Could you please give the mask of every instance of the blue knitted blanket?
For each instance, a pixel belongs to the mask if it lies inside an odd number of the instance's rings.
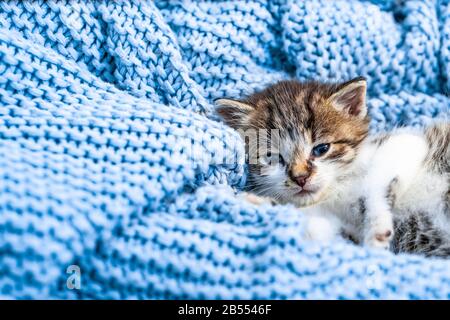
[[[360,75],[367,76],[372,132],[400,125],[422,125],[449,114],[450,98],[444,94],[450,90],[450,4],[448,0],[406,1],[256,1],[121,1],[0,1],[0,298],[132,299],[137,298],[289,298],[413,298],[450,298],[450,261],[430,259],[361,248],[342,241],[329,246],[302,241],[303,215],[290,206],[256,207],[237,198],[234,193],[246,182],[241,140],[235,132],[214,119],[212,101],[219,97],[240,97],[276,81],[286,78],[340,80]],[[231,161],[217,161],[218,155],[235,159]]]

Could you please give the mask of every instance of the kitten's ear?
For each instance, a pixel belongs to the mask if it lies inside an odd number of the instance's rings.
[[[367,115],[366,98],[366,88],[367,86],[365,77],[359,77],[344,83],[339,87],[338,91],[333,94],[329,99],[330,102],[337,110],[342,111],[352,116],[355,116],[359,118],[363,118]]]
[[[248,120],[248,116],[250,112],[254,110],[253,106],[250,105],[241,101],[231,99],[221,98],[214,101],[215,105],[215,109],[219,116],[224,120],[226,124],[236,129],[240,127]]]

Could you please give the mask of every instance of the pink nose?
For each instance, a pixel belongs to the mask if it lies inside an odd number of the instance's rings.
[[[305,185],[310,175],[308,174],[303,174],[305,175],[301,175],[294,177],[294,179],[293,180],[301,187],[303,188]]]

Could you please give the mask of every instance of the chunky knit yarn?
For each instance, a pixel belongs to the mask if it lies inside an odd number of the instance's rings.
[[[335,80],[361,75],[368,77],[373,132],[399,125],[422,125],[449,114],[450,98],[444,94],[450,90],[450,4],[448,0],[408,1],[256,1],[123,1],[0,1],[0,297],[9,298],[323,298],[450,298],[450,262],[365,249],[342,241],[328,246],[302,241],[303,221],[302,213],[290,206],[259,207],[243,202],[233,193],[246,182],[242,143],[237,134],[212,117],[212,100],[221,96],[239,97],[279,80],[289,78]],[[79,267],[79,287],[68,287],[70,265]],[[212,161],[219,154],[236,159],[231,162]]]

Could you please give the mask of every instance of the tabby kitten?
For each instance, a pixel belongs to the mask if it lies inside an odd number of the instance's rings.
[[[445,257],[450,256],[450,211],[449,207],[450,123],[439,124],[423,129],[401,128],[387,134],[368,136],[369,120],[366,107],[366,80],[360,77],[344,83],[334,84],[314,82],[282,81],[242,100],[224,99],[216,100],[216,110],[226,123],[240,132],[244,139],[257,132],[257,139],[248,139],[247,150],[250,161],[249,170],[248,190],[258,195],[268,197],[280,203],[293,203],[309,216],[306,234],[311,239],[330,240],[341,234],[356,242],[372,247],[389,248],[395,252],[406,252]]]

